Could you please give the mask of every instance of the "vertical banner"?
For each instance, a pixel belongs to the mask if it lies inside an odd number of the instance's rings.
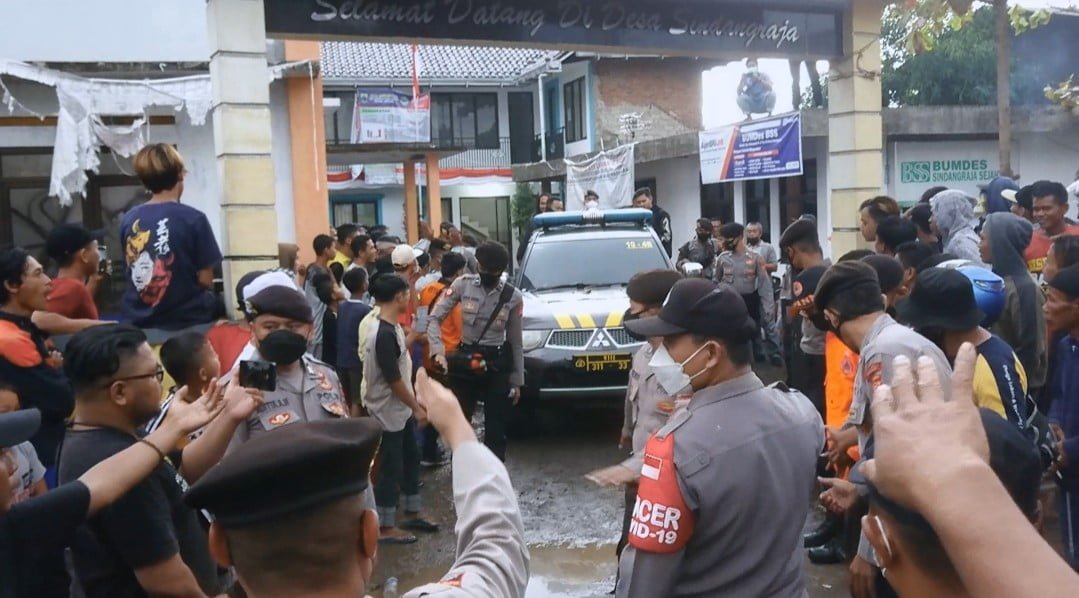
[[[564,202],[566,210],[584,210],[584,195],[590,190],[596,192],[599,196],[600,209],[613,209],[630,206],[634,190],[635,172],[634,158],[635,154],[634,144],[629,144],[601,153],[592,158],[578,162],[566,159],[566,186]]]
[[[699,138],[702,182],[707,184],[731,181],[761,179],[803,175],[802,144],[800,112],[770,118],[744,122],[701,132]]]
[[[386,143],[431,143],[430,133],[430,95],[420,95],[414,99],[407,95],[387,88],[385,89],[357,89],[352,123],[351,142],[355,144]]]

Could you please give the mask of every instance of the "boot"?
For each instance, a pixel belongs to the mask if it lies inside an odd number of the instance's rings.
[[[836,538],[823,545],[811,548],[807,551],[810,562],[817,565],[837,564],[847,561],[847,555],[840,543]]]
[[[821,524],[814,530],[803,535],[803,544],[805,548],[811,548],[823,546],[831,541],[837,534],[839,527],[835,517],[828,513],[824,518]]]

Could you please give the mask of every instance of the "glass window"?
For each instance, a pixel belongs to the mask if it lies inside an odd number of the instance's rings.
[[[463,147],[467,149],[499,149],[499,133],[497,93],[434,93],[432,97],[432,141],[435,145],[445,147]]]
[[[804,174],[799,177],[791,177],[780,179],[780,228],[784,229],[804,214],[818,216],[817,191],[817,175],[816,160],[807,160],[804,164]]]
[[[586,116],[584,86],[585,78],[582,77],[564,86],[564,93],[566,142],[571,143],[587,139],[587,129],[585,125]]]
[[[766,242],[771,242],[770,235],[771,210],[770,203],[770,179],[765,179],[744,182],[746,209],[746,224],[755,222],[760,223],[763,229],[763,237]]]
[[[52,151],[42,153],[6,154],[0,156],[0,173],[5,179],[18,178],[49,177],[51,173],[52,157]]]
[[[563,239],[534,243],[523,266],[522,289],[540,291],[558,288],[571,288],[579,285],[592,286],[626,285],[633,275],[640,271],[668,268],[662,245],[654,241],[650,236],[612,234],[600,238],[580,239]]]
[[[718,219],[725,223],[732,222],[734,218],[733,183],[702,184],[700,194],[701,216],[711,219]]]

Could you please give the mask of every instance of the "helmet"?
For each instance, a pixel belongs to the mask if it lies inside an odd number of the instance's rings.
[[[969,260],[958,259],[944,262],[936,266],[941,268],[954,269],[965,275],[972,283],[976,303],[978,307],[986,316],[980,325],[986,328],[991,327],[1000,317],[1004,310],[1006,295],[1004,279],[990,270]]]

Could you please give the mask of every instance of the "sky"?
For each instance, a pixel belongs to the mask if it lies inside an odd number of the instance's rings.
[[[745,69],[743,61],[738,61],[706,71],[703,76],[703,122],[705,128],[713,128],[741,121],[745,118],[736,103],[736,89],[741,76]],[[776,114],[793,111],[791,92],[792,78],[787,60],[779,59],[759,59],[759,69],[771,78],[777,94]],[[1072,7],[1079,6],[1079,0],[1022,0],[1017,3],[1025,8],[1034,9],[1049,7]],[[804,65],[801,68],[801,83],[803,90],[809,87],[809,77]],[[818,70],[821,74],[828,73],[828,61],[818,61]]]

